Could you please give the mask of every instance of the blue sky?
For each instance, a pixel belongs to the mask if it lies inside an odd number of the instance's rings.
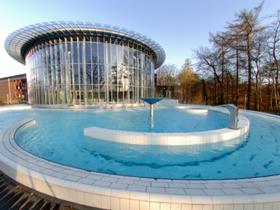
[[[48,0],[44,1],[34,0],[1,0],[0,13],[0,77],[22,73],[26,71],[25,67],[9,57],[4,48],[4,42],[6,38],[11,32],[27,25],[45,21],[66,20],[95,22],[119,26],[136,31],[147,36],[160,44],[166,51],[166,64],[175,64],[180,68],[186,58],[192,58],[193,54],[193,50],[199,47],[208,45],[209,32],[214,32],[222,31],[225,25],[234,19],[237,12],[243,9],[250,9],[260,4],[261,0],[160,0],[141,0],[136,1],[128,0],[81,0],[77,1],[67,0]],[[265,0],[261,16],[265,17],[276,13],[280,6],[280,0]]]

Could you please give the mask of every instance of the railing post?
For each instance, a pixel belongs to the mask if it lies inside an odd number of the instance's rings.
[[[230,123],[229,128],[234,129],[238,129],[238,107],[234,106],[236,105],[230,104],[225,104],[227,105],[222,105],[229,110],[230,114]]]

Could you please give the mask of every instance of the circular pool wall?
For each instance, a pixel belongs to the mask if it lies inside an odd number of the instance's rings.
[[[0,117],[5,117],[5,123],[0,122],[0,160],[1,170],[7,175],[18,182],[42,193],[61,199],[93,207],[105,209],[156,209],[163,210],[167,208],[172,210],[193,209],[256,209],[263,210],[280,208],[280,175],[275,175],[266,177],[226,180],[194,180],[160,179],[142,178],[138,176],[131,177],[105,174],[76,169],[42,159],[33,155],[19,147],[15,142],[15,132],[23,126],[32,125],[33,121],[28,120],[20,121],[20,119],[34,116],[32,112],[26,111],[10,113],[1,113]],[[252,122],[253,135],[249,136],[248,143],[239,148],[236,154],[232,153],[230,157],[239,156],[244,148],[251,147],[251,149],[241,156],[240,164],[244,164],[247,171],[251,170],[249,161],[253,162],[256,161],[261,167],[264,160],[269,162],[263,165],[265,169],[270,169],[278,164],[277,157],[277,148],[279,136],[278,128],[280,119],[276,116],[250,112],[243,112]],[[258,148],[263,150],[257,153],[265,153],[264,156],[252,156],[252,152],[257,152]],[[274,162],[267,161],[276,154]],[[231,164],[227,170],[231,170],[232,166]],[[14,116],[14,118],[7,118],[7,116]],[[169,170],[170,174],[174,170]]]

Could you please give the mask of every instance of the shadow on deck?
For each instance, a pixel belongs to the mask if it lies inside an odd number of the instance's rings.
[[[28,188],[17,183],[5,175],[0,171],[0,210],[58,210],[92,210],[97,208],[87,207],[54,198],[43,194]]]

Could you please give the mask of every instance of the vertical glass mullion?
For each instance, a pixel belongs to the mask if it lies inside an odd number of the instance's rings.
[[[119,101],[119,88],[118,83],[119,85],[118,76],[118,70],[120,66],[119,61],[119,47],[120,46],[116,45],[116,58],[117,56],[116,63],[116,101],[118,105]]]
[[[86,40],[85,36],[83,36],[82,51],[82,56],[83,72],[83,85],[84,89],[83,87],[84,95],[83,93],[84,101],[84,102],[86,106],[88,102],[87,101],[88,97],[86,96],[88,96],[87,89],[87,81],[86,66]]]
[[[75,75],[74,60],[74,47],[73,45],[75,44],[73,40],[73,37],[70,37],[71,52],[70,57],[71,55],[71,64],[72,76],[71,74],[72,78],[72,102],[74,106],[76,103],[76,90],[75,86],[76,88],[75,79]]]
[[[131,74],[130,76],[131,72],[130,60],[131,58],[130,59],[131,53],[131,49],[129,45],[130,44],[129,41],[127,46],[128,56],[128,64],[126,68],[126,70],[127,76],[126,74],[127,79],[126,77],[127,85],[126,91],[127,93],[127,103],[130,103],[130,80]]]
[[[90,73],[91,81],[90,79],[91,83],[90,85],[91,93],[91,104],[93,103],[94,93],[93,78],[94,80],[93,75],[94,75],[93,73],[94,69],[93,56],[94,56],[93,51],[93,43],[92,36],[90,36],[90,45],[89,43],[90,47],[90,67],[91,71]]]
[[[40,66],[39,65],[39,54],[38,45],[36,48],[36,67],[35,65],[36,73],[36,79],[37,89],[36,94],[38,103],[41,104],[40,91],[40,83],[39,70]]]
[[[54,64],[55,74],[55,104],[58,104],[59,102],[58,94],[59,86],[58,71],[58,59],[57,44],[56,39],[54,42],[54,62],[55,66]]]
[[[142,51],[141,54],[141,68],[140,73],[141,77],[140,82],[141,80],[140,84],[141,90],[141,97],[145,97],[144,92],[144,55]]]
[[[81,84],[80,80],[81,82],[80,67],[80,46],[79,37],[77,37],[77,43],[76,41],[77,45],[77,63],[78,79],[78,84],[77,82],[78,86],[78,90],[79,100],[79,104],[81,104]]]
[[[97,68],[97,88],[98,98],[98,102],[100,102],[100,70],[99,65],[100,67],[99,58],[99,38],[97,38],[97,45],[96,43],[97,49],[97,56],[96,54],[97,58],[97,63],[98,61]]]
[[[43,57],[42,62],[44,65],[44,70],[43,74],[44,80],[44,104],[48,104],[48,84],[47,86],[48,82],[48,79],[47,64],[46,46],[44,42],[42,45],[42,51]]]
[[[54,67],[53,60],[53,46],[52,41],[49,41],[49,47],[50,61],[49,63],[50,67],[51,83],[51,100],[52,104],[55,104],[54,97],[54,70],[53,65]]]
[[[70,104],[71,99],[70,94],[70,78],[69,80],[70,76],[70,55],[68,49],[68,41],[66,37],[64,40],[64,61],[65,65],[64,63],[65,69],[65,104]]]
[[[60,99],[62,104],[66,104],[66,95],[65,78],[65,56],[63,48],[63,44],[64,44],[62,40],[60,38],[59,41],[58,45],[59,53],[59,63],[58,65],[60,69],[60,76],[59,74],[60,82],[60,88],[59,95],[61,99]]]
[[[38,79],[38,89],[39,103],[41,104],[43,103],[42,98],[43,98],[42,95],[42,88],[44,87],[42,87],[44,83],[43,84],[42,74],[41,70],[42,71],[41,55],[40,45],[38,45],[37,58],[37,65],[36,69],[37,67]]]
[[[37,62],[37,47],[35,47],[34,54],[34,64],[35,64],[33,68],[34,70],[34,83],[35,89],[34,94],[35,92],[34,96],[36,97],[34,97],[37,104],[38,103],[39,105],[39,101],[37,96],[38,92],[38,85],[37,74],[37,70],[36,66],[38,65]]]
[[[153,74],[154,70],[153,72],[154,66],[154,64],[152,60],[150,61],[150,65],[151,79],[151,89],[152,95],[150,96],[155,97],[154,81],[154,72]]]
[[[105,73],[104,71],[105,79],[105,89],[106,93],[105,96],[105,100],[108,105],[109,102],[109,77],[108,79],[109,75],[108,60],[109,59],[108,48],[109,45],[107,41],[105,39],[104,46],[104,69]]]
[[[49,97],[50,93],[49,95],[50,85],[49,69],[49,57],[48,48],[48,44],[47,41],[44,45],[45,56],[46,72],[46,79],[47,91],[46,89],[47,93],[47,104],[50,104],[50,95]]]

